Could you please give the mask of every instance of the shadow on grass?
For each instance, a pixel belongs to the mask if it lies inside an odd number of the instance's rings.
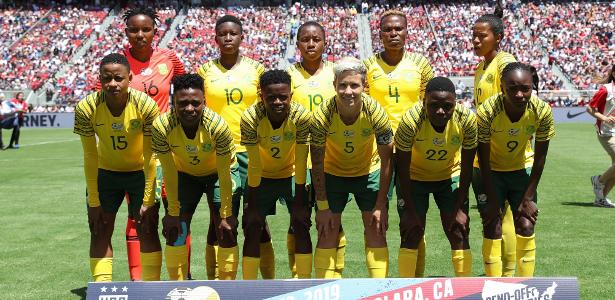
[[[571,206],[589,207],[595,207],[593,202],[562,202],[562,205]]]
[[[73,289],[72,288],[71,293],[76,295],[80,297],[82,300],[86,299],[86,295],[87,287],[83,287],[79,288]]]

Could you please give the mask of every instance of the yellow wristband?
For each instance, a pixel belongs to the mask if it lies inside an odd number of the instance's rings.
[[[328,200],[317,200],[317,206],[318,210],[325,210],[329,209],[329,207]]]

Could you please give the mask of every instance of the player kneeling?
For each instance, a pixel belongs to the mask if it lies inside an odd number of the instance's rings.
[[[296,270],[299,278],[310,278],[312,266],[312,245],[309,230],[311,225],[306,186],[306,170],[310,124],[310,113],[299,104],[291,102],[291,78],[287,72],[279,70],[270,70],[260,76],[260,95],[261,101],[248,108],[242,115],[241,124],[241,144],[245,146],[248,152],[248,186],[245,195],[243,222],[245,240],[243,250],[243,279],[257,279],[260,260],[260,242],[266,216],[275,212],[277,199],[284,200],[291,216],[291,223],[295,236],[295,254]]]
[[[404,114],[395,135],[395,143],[397,151],[397,170],[403,201],[399,202],[401,244],[399,255],[399,273],[401,277],[414,277],[416,267],[419,244],[423,237],[427,212],[429,205],[429,195],[433,194],[440,213],[442,224],[452,249],[452,261],[456,276],[471,276],[472,259],[469,244],[468,191],[472,174],[472,164],[477,145],[477,128],[475,115],[468,109],[456,103],[455,86],[449,78],[437,77],[429,81],[426,87],[424,103],[419,102]]]
[[[544,168],[550,139],[555,135],[554,121],[551,109],[547,103],[532,95],[532,73],[529,66],[522,63],[514,62],[507,65],[502,72],[501,85],[502,92],[486,100],[477,110],[478,136],[479,145],[478,149],[480,170],[474,169],[474,183],[476,196],[483,223],[483,257],[486,276],[502,276],[501,244],[502,234],[501,225],[504,202],[507,198],[512,209],[516,235],[516,249],[517,265],[516,276],[525,277],[533,277],[535,264],[535,242],[534,229],[538,215],[536,190]],[[535,154],[531,146],[531,139],[535,139]]]
[[[388,266],[388,253],[386,239],[386,232],[388,225],[388,200],[387,193],[391,178],[391,161],[393,146],[393,133],[386,113],[377,101],[364,94],[366,70],[362,63],[356,59],[347,57],[340,60],[334,68],[334,83],[337,95],[327,100],[313,112],[311,139],[312,178],[315,190],[318,209],[316,217],[318,233],[318,241],[314,261],[316,278],[335,278],[339,227],[341,223],[341,216],[348,200],[349,194],[353,194],[362,213],[366,246],[366,259],[370,277],[375,278],[383,278],[387,276]]]
[[[91,94],[79,102],[75,110],[75,122],[74,133],[80,135],[84,154],[84,165],[87,188],[88,221],[91,233],[90,250],[90,265],[94,281],[111,281],[113,252],[111,242],[116,214],[126,193],[133,200],[128,204],[131,215],[136,216],[138,220],[137,232],[140,242],[141,257],[149,263],[143,270],[143,278],[147,280],[160,280],[161,253],[157,230],[150,228],[149,224],[157,224],[156,212],[151,208],[154,204],[153,185],[155,173],[155,165],[151,159],[151,129],[152,123],[158,115],[158,108],[155,102],[145,94],[128,87],[132,77],[128,60],[121,54],[113,53],[104,57],[100,63],[99,74],[102,90]]]
[[[216,113],[204,106],[203,79],[195,74],[177,75],[173,80],[173,108],[154,121],[153,130],[153,149],[161,163],[165,180],[168,203],[168,211],[163,221],[163,233],[167,240],[165,251],[166,266],[171,280],[186,280],[188,263],[188,251],[185,243],[193,215],[203,194],[207,196],[209,209],[215,212],[211,214],[216,228],[216,235],[220,243],[218,258],[220,269],[220,279],[235,280],[238,263],[237,232],[237,221],[231,210],[231,199],[234,189],[239,185],[233,140],[227,123]]]

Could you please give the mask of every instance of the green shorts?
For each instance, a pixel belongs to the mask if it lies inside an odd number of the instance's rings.
[[[276,213],[276,202],[279,200],[285,204],[290,215],[291,211],[291,208],[295,198],[295,180],[293,175],[291,177],[279,179],[262,178],[258,190],[256,197],[256,201],[260,212],[262,216],[275,215]],[[302,191],[305,200],[307,200],[308,194],[306,189]],[[247,204],[244,200],[244,209]],[[247,196],[244,192],[244,198]]]
[[[379,189],[380,175],[380,169],[367,175],[355,177],[341,177],[325,173],[325,178],[327,194],[330,209],[334,213],[342,213],[344,210],[349,198],[350,194],[353,194],[358,206],[361,211],[371,211],[375,206]]]
[[[531,168],[527,168],[514,171],[501,172],[499,171],[491,171],[492,179],[501,209],[505,207],[505,201],[508,201],[513,211],[518,208],[529,183]],[[483,185],[479,168],[474,168],[473,173],[472,184],[479,211],[486,207],[487,199]],[[537,203],[537,194],[533,201]]]
[[[236,156],[238,168],[238,174],[240,177],[241,186],[239,187],[241,188],[240,192],[243,193],[244,190],[247,183],[248,163],[248,155],[247,151],[245,152],[240,152],[236,153]]]
[[[439,181],[424,181],[410,180],[410,196],[413,202],[417,214],[421,217],[425,218],[429,207],[429,198],[430,194],[433,194],[436,204],[441,212],[446,213],[452,213],[455,211],[457,199],[457,194],[459,186],[459,175],[450,179]],[[399,215],[401,216],[405,208],[405,202],[408,199],[401,199],[398,197],[397,207]],[[468,208],[468,202],[466,199],[463,207],[467,212]]]
[[[217,174],[214,174],[206,176],[194,176],[182,172],[178,172],[178,196],[180,204],[180,212],[183,213],[194,214],[203,194],[207,196],[210,207],[218,211],[221,206],[220,188]],[[234,200],[242,195],[239,193],[240,185],[240,179],[237,168],[233,167],[231,170],[232,192],[233,206],[233,214],[238,217],[239,205],[239,200]],[[237,202],[237,208],[235,205]]]
[[[130,200],[128,203],[129,215],[138,215],[143,201],[145,185],[145,176],[143,170],[127,172],[122,172],[98,169],[98,189],[100,202],[104,211],[108,213],[117,213],[121,205],[126,194],[129,196]]]

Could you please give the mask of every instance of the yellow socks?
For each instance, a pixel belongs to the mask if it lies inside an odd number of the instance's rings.
[[[260,243],[260,268],[261,274],[263,279],[275,279],[275,258],[273,246],[271,241],[267,241],[269,242]]]
[[[219,247],[217,255],[219,274],[219,280],[232,280],[236,279],[238,264],[239,251],[237,246],[229,248]]]
[[[113,258],[90,258],[90,265],[92,277],[95,282],[108,282],[112,281],[112,262]]]
[[[415,275],[414,277],[420,278],[424,277],[425,262],[426,252],[426,242],[424,234],[423,237],[419,244],[418,248],[418,252],[416,266]]]
[[[485,272],[486,276],[491,277],[501,277],[502,275],[501,245],[501,239],[491,239],[483,238],[482,252]]]
[[[312,253],[302,254],[296,253],[294,256],[294,260],[296,263],[296,272],[297,278],[302,279],[310,279],[311,277],[312,265]]]
[[[535,239],[535,234],[529,237],[525,237],[518,235],[516,237],[517,241],[516,248],[516,256],[518,259],[517,264],[518,264],[516,276],[519,277],[534,277],[535,263],[536,248]]]
[[[158,281],[160,280],[162,261],[162,251],[157,251],[155,252],[147,253],[141,252],[140,256],[142,268],[142,277],[143,281]]]
[[[335,277],[333,278],[342,278],[342,274],[344,269],[345,261],[345,257],[346,239],[344,231],[340,231],[338,235],[338,239],[337,254],[335,269]]]
[[[465,250],[451,250],[452,262],[456,278],[457,277],[470,277],[472,274],[472,256],[470,248]]]
[[[399,276],[402,278],[410,278],[415,277],[416,264],[417,264],[418,249],[400,248],[399,253],[398,260],[398,264]]]
[[[287,233],[287,245],[288,255],[289,267],[291,272],[292,278],[298,278],[297,271],[297,266],[295,260],[295,238],[294,234]]]
[[[516,258],[516,234],[512,212],[507,201],[502,222],[502,243],[501,247],[502,255],[502,266],[503,264],[502,275],[504,277],[511,277],[515,274]]]
[[[388,271],[388,264],[389,260],[387,247],[378,248],[374,248],[366,247],[366,261],[370,278],[386,278]]]
[[[214,280],[218,279],[217,255],[218,251],[218,245],[214,245],[206,244],[205,255],[205,259],[207,278],[209,280]]]
[[[328,249],[316,248],[314,258],[314,262],[315,272],[316,278],[320,278],[329,279],[335,278],[335,269],[337,254],[337,249],[335,248]]]
[[[169,280],[185,280],[188,272],[188,251],[186,245],[178,246],[172,246],[166,245],[165,250],[165,256],[167,269],[169,276]]]
[[[245,280],[256,280],[258,276],[258,272],[260,263],[260,258],[256,257],[253,257],[243,256],[242,264],[243,278]]]

